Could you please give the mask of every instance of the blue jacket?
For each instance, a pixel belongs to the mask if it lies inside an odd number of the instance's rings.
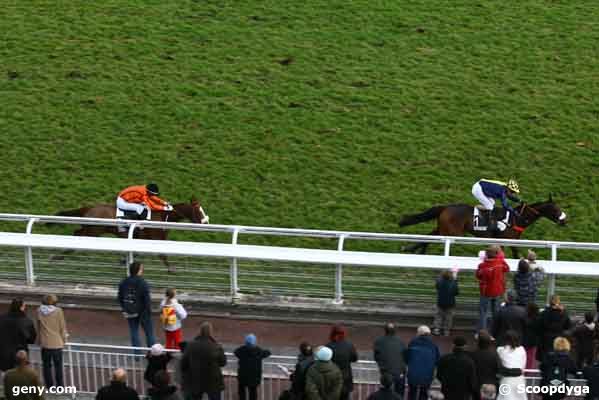
[[[457,280],[453,279],[446,279],[441,277],[436,280],[437,300],[437,304],[440,308],[445,310],[450,308],[455,307],[456,303],[455,297],[459,294],[459,289]]]
[[[496,199],[500,199],[501,203],[505,209],[509,210],[512,212],[514,211],[507,201],[508,197],[511,201],[520,202],[520,199],[514,195],[508,192],[506,185],[501,182],[486,180],[482,179],[477,183],[479,183],[485,196]]]
[[[418,336],[411,341],[406,352],[406,359],[408,367],[407,377],[409,385],[430,385],[433,380],[433,375],[435,367],[440,357],[440,353],[438,348],[432,341],[431,336]]]
[[[126,315],[127,318],[131,318],[149,315],[151,315],[151,307],[150,290],[149,286],[145,280],[139,276],[131,276],[120,282],[118,293],[118,300],[122,310]]]

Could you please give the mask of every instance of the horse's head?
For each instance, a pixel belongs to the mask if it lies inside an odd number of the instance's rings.
[[[532,204],[527,207],[535,211],[539,216],[548,218],[555,223],[561,226],[565,226],[567,223],[567,217],[566,213],[562,211],[560,207],[554,202],[550,194],[548,201]]]
[[[199,202],[194,196],[189,203],[182,203],[174,205],[174,212],[183,219],[187,219],[194,223],[205,224],[209,223],[209,216],[205,212]]]

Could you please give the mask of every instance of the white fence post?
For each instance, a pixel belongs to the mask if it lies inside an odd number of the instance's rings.
[[[74,370],[73,351],[72,346],[71,344],[67,344],[67,348],[69,360],[69,369],[70,385],[68,386],[75,387],[74,374],[73,368]],[[76,398],[76,394],[72,393],[70,398],[75,399]]]
[[[343,265],[338,263],[336,267],[335,280],[335,297],[333,303],[336,304],[342,304],[343,302],[342,277],[343,279]],[[340,235],[338,243],[338,252],[342,252],[344,247],[345,235]]]
[[[27,285],[31,286],[35,284],[35,278],[33,262],[32,251],[32,247],[26,247],[24,252],[25,252],[26,275],[26,279]],[[39,219],[36,218],[30,218],[27,225],[26,230],[26,234],[31,234],[33,228],[33,224]]]
[[[239,292],[238,279],[238,271],[237,258],[232,256],[230,267],[230,290],[231,296],[233,300],[240,298]],[[239,228],[235,228],[233,232],[232,239],[232,244],[237,245],[238,240]]]
[[[451,240],[447,238],[446,240],[445,238],[444,249],[444,255],[446,256],[450,256],[451,242]]]
[[[127,256],[127,261],[126,266],[127,274],[129,277],[129,265],[135,261],[134,254],[133,252],[129,252]],[[137,225],[137,223],[133,223],[129,226],[128,235],[128,239],[133,239],[135,230]]]
[[[555,295],[556,281],[556,275],[553,273],[548,275],[547,299],[547,304],[551,303],[550,302],[551,296]],[[551,261],[553,262],[557,261],[557,245],[552,243],[551,248]]]

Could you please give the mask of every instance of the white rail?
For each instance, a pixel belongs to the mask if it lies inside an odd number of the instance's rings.
[[[146,221],[118,220],[34,215],[0,214],[0,221],[16,221],[26,223],[25,233],[0,233],[0,246],[24,248],[27,283],[32,285],[36,282],[32,249],[91,250],[123,253],[128,255],[128,261],[132,261],[134,253],[177,255],[199,257],[225,258],[230,260],[230,292],[232,297],[239,296],[237,260],[264,260],[282,262],[303,262],[335,266],[334,302],[339,303],[343,301],[343,266],[438,269],[444,269],[456,266],[466,270],[475,270],[480,260],[474,257],[459,257],[451,255],[452,246],[465,244],[480,247],[491,243],[519,247],[551,249],[551,260],[544,261],[543,265],[549,275],[549,295],[553,292],[555,275],[599,276],[599,263],[558,260],[558,249],[599,250],[599,243],[494,239],[482,238],[392,234],[241,226],[215,225]],[[399,241],[444,244],[444,255],[424,255],[348,251],[343,248],[349,239],[361,240]],[[98,238],[40,234],[32,233],[35,223],[57,223],[88,225],[125,226],[129,227],[128,239],[102,237]],[[169,241],[157,241],[133,239],[133,230],[144,227],[207,232],[223,232],[232,234],[231,243],[212,243]],[[337,239],[337,250],[333,250],[247,245],[237,244],[240,234],[328,238]],[[518,260],[507,260],[512,270],[516,269]]]

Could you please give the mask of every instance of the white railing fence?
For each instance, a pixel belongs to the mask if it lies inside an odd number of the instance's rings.
[[[118,253],[128,262],[139,256],[162,254],[186,259],[189,264],[188,273],[204,271],[196,289],[226,289],[232,298],[238,298],[241,292],[248,290],[263,291],[264,286],[273,294],[290,294],[305,293],[319,297],[328,297],[330,293],[336,303],[341,303],[348,292],[354,297],[377,297],[376,293],[395,282],[382,269],[407,268],[423,271],[431,271],[459,266],[462,270],[474,271],[479,261],[477,257],[454,257],[451,252],[456,245],[474,246],[473,254],[487,244],[529,248],[550,249],[550,259],[541,262],[548,274],[547,297],[555,292],[557,275],[591,277],[599,275],[599,263],[568,261],[557,258],[562,250],[599,251],[599,244],[570,242],[497,239],[394,234],[239,226],[82,218],[35,215],[0,214],[0,220],[25,223],[25,233],[0,233],[0,245],[7,260],[18,265],[18,251],[22,254],[25,281],[32,286],[39,280],[50,281],[56,276],[74,283],[112,284],[116,278],[108,279],[118,269],[120,278],[125,272],[125,268],[113,259],[101,262],[97,255],[86,256],[89,252]],[[127,239],[81,237],[34,234],[34,225],[44,223],[115,226],[125,226],[128,230]],[[345,247],[349,240],[383,241],[438,244],[443,246],[443,255],[417,255],[413,254],[347,251]],[[230,234],[230,243],[181,242],[173,241],[151,241],[134,239],[135,229],[154,228],[186,231]],[[238,245],[241,235],[263,235],[329,239],[337,241],[336,250],[308,249],[304,248]],[[78,256],[59,265],[33,255],[38,254],[44,255],[51,251],[76,250]],[[318,266],[322,272],[309,275],[310,268],[298,268],[299,263]],[[9,278],[19,278],[21,272],[16,268],[3,275]],[[508,260],[512,269],[516,269],[517,260]],[[186,284],[192,284],[197,281],[187,275]],[[81,266],[88,273],[83,276],[80,271]],[[407,281],[406,285],[414,290],[412,283]],[[386,297],[392,297],[394,292],[390,290]],[[586,288],[576,287],[577,291],[590,289]],[[278,286],[282,281],[286,287]]]
[[[127,383],[141,394],[146,394],[150,384],[143,379],[146,366],[145,355],[150,348],[136,348],[124,346],[116,346],[74,343],[68,343],[63,353],[63,368],[66,386],[75,386],[78,393],[96,393],[99,388],[110,383],[112,372],[117,368],[124,368],[127,372]],[[263,379],[258,392],[259,400],[277,400],[282,392],[290,387],[289,372],[293,372],[296,362],[296,357],[273,355],[263,361]],[[351,400],[366,400],[369,395],[378,389],[380,377],[378,367],[373,361],[361,360],[352,364],[354,383],[354,389]],[[237,359],[232,353],[226,353],[227,365],[222,369],[225,380],[224,400],[237,400]],[[181,354],[175,350],[173,360],[169,365],[172,381],[180,386],[180,380],[177,367]],[[30,357],[34,366],[42,377],[40,349],[34,346],[30,350]],[[526,385],[540,385],[540,379],[538,370],[526,370]],[[570,379],[572,385],[584,385],[585,381],[581,379]],[[433,385],[433,390],[439,390],[439,385],[437,381]]]

